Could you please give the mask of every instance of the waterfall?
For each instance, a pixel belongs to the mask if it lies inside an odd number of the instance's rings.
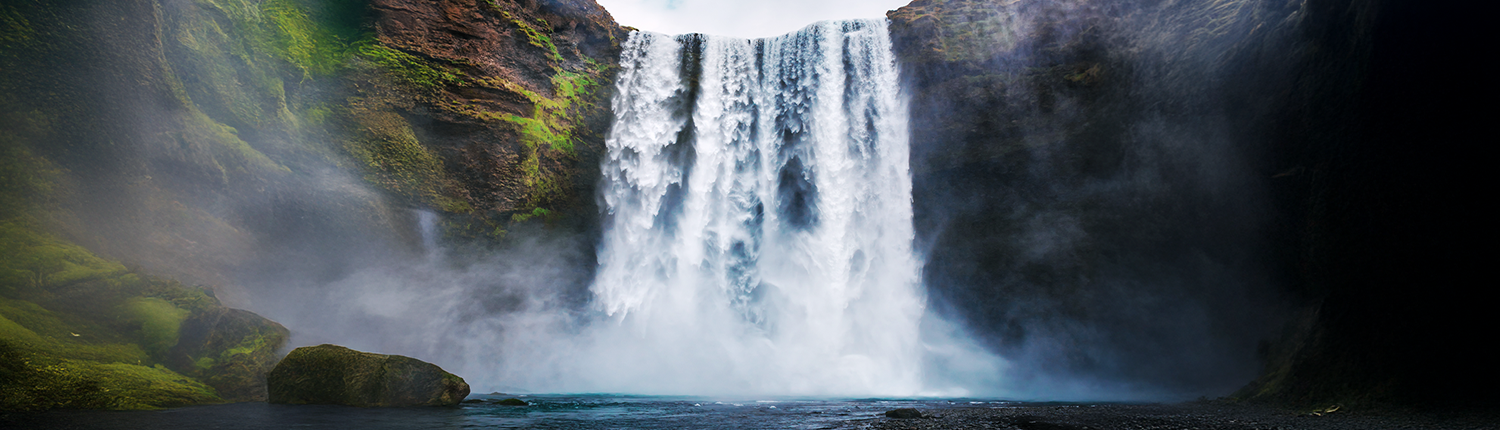
[[[618,392],[909,395],[921,389],[922,346],[917,336],[926,303],[919,276],[921,262],[914,254],[906,104],[902,96],[884,19],[818,23],[795,33],[769,39],[747,40],[694,34],[675,36],[636,31],[624,43],[601,191],[607,209],[597,277],[592,287],[595,307],[608,317],[594,334],[598,378],[593,389]]]

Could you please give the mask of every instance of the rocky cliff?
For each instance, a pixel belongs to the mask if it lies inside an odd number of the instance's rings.
[[[177,399],[102,406],[129,408],[264,398],[263,367],[286,339],[286,329],[245,311],[178,303],[175,296],[216,295],[240,306],[255,304],[239,284],[249,277],[291,291],[306,282],[335,279],[372,261],[410,258],[424,252],[416,221],[417,210],[437,215],[437,238],[458,245],[503,246],[516,228],[587,231],[597,218],[593,200],[598,155],[610,116],[607,111],[621,28],[593,1],[139,0],[100,2],[25,1],[0,4],[0,195],[5,236],[4,286],[7,351],[41,367],[14,370],[39,377],[78,367],[144,366],[131,372],[158,372],[186,384]],[[100,334],[102,344],[135,352],[83,355],[57,345],[90,344]],[[6,407],[102,407],[96,403],[43,400]],[[93,332],[78,328],[135,309],[143,313]],[[78,272],[80,263],[101,268]]]
[[[1396,0],[1035,1],[919,0],[888,15],[912,105],[914,192],[919,238],[935,308],[958,316],[994,350],[1034,371],[1013,380],[1019,385],[1090,387],[1130,394],[1223,393],[1261,375],[1240,397],[1301,404],[1482,398],[1491,373],[1464,328],[1483,328],[1476,295],[1461,280],[1477,268],[1473,222],[1474,159],[1455,149],[1456,131],[1483,122],[1441,108],[1469,70],[1426,48],[1477,39],[1426,9]],[[260,396],[258,388],[232,383],[257,374],[225,370],[265,361],[286,335],[277,325],[216,304],[251,302],[235,283],[248,276],[282,291],[342,278],[359,266],[421,253],[418,211],[433,215],[440,241],[504,248],[515,231],[555,228],[588,236],[597,214],[593,198],[621,27],[589,0],[127,0],[100,2],[21,0],[0,5],[0,257],[4,370],[47,391],[6,391],[7,407],[152,407]],[[115,404],[102,397],[66,398],[49,395],[153,382],[171,387]],[[86,383],[104,374],[120,376],[101,386]]]
[[[1432,210],[1465,212],[1450,188],[1464,182],[1433,155],[1409,148],[1417,141],[1453,150],[1442,138],[1451,123],[1441,111],[1405,118],[1405,100],[1439,104],[1447,90],[1433,90],[1432,67],[1399,66],[1403,58],[1434,60],[1401,40],[1449,41],[1416,6],[1400,2],[1141,1],[1137,2],[918,0],[888,15],[912,97],[914,196],[920,241],[928,251],[926,278],[941,310],[958,315],[994,349],[1028,371],[1011,380],[1055,389],[1082,381],[1090,390],[1149,396],[1170,393],[1227,393],[1260,374],[1235,397],[1296,405],[1475,402],[1487,382],[1452,383],[1480,370],[1475,351],[1448,330],[1475,324],[1465,304],[1441,297],[1469,297],[1462,287],[1421,277],[1430,268],[1442,273],[1466,272],[1478,267],[1463,259],[1439,257],[1459,236],[1418,232],[1466,228],[1458,224],[1431,224]]]

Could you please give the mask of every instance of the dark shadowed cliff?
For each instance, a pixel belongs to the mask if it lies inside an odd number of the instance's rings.
[[[888,15],[912,96],[914,193],[919,239],[928,254],[926,278],[939,307],[963,320],[993,348],[1023,369],[1010,378],[1044,395],[1051,390],[1145,395],[1223,395],[1260,374],[1235,397],[1305,406],[1336,403],[1482,404],[1494,379],[1467,333],[1481,327],[1474,289],[1457,280],[1478,270],[1477,260],[1461,253],[1477,214],[1460,191],[1474,186],[1453,132],[1463,116],[1446,109],[1454,88],[1437,76],[1449,62],[1419,46],[1464,41],[1462,24],[1439,30],[1439,12],[1403,2],[1327,1],[1099,2],[965,1],[919,0]]]

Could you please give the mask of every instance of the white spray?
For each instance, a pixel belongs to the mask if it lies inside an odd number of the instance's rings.
[[[671,36],[636,31],[625,44],[604,173],[604,197],[609,211],[594,291],[597,306],[609,316],[606,344],[632,344],[608,355],[628,376],[605,391],[650,389],[679,392],[763,392],[787,394],[911,394],[920,388],[918,329],[925,302],[911,245],[913,236],[906,108],[900,94],[884,20],[819,23],[800,32],[772,39],[746,40],[697,35]]]
[[[799,32],[771,39],[747,40],[698,35],[673,36],[635,31],[624,44],[613,107],[616,117],[606,145],[601,192],[607,210],[589,316],[558,313],[541,294],[529,312],[507,313],[464,325],[464,345],[487,344],[491,347],[464,348],[464,371],[482,387],[557,393],[861,396],[963,395],[994,381],[1000,363],[971,344],[956,328],[927,313],[918,257],[914,254],[907,112],[884,20],[821,22]]]

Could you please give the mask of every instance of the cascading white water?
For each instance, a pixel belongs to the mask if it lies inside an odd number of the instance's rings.
[[[926,304],[919,277],[920,262],[914,254],[906,104],[902,98],[884,19],[818,23],[799,32],[771,39],[747,40],[698,35],[671,36],[633,31],[624,45],[602,191],[608,210],[594,291],[596,306],[610,317],[592,332],[595,377],[590,390],[619,392],[907,395],[921,391],[922,348],[917,335]]]

